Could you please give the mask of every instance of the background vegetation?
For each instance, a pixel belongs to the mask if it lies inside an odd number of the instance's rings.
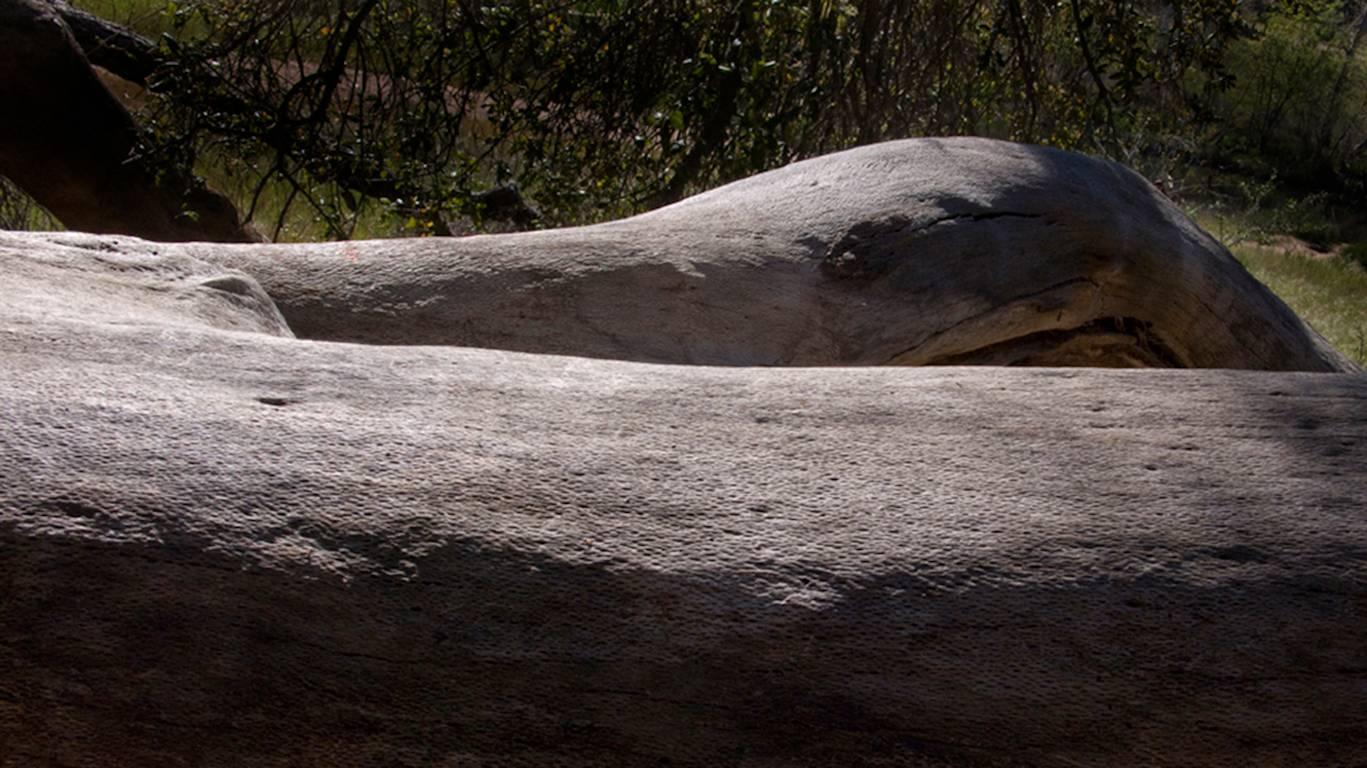
[[[157,65],[141,82],[116,84],[148,128],[147,152],[194,168],[236,201],[268,238],[289,239],[435,234],[582,223],[633,214],[735,178],[852,145],[908,136],[973,134],[1046,144],[1113,157],[1142,171],[1232,246],[1244,262],[1345,350],[1367,361],[1364,281],[1367,180],[1367,2],[1339,0],[595,0],[82,0],[75,4],[139,31],[154,43]],[[0,226],[42,226],[42,215],[0,188]]]
[[[856,144],[917,135],[983,135],[1104,154],[1139,168],[1173,193],[1218,203],[1267,206],[1274,196],[1313,196],[1314,209],[1359,202],[1367,175],[1367,71],[1359,51],[1367,25],[1367,5],[1334,0],[1251,3],[1226,0],[81,0],[76,4],[143,33],[159,47],[155,69],[140,84],[123,87],[150,129],[148,150],[172,162],[190,163],[240,197],[263,224],[299,205],[321,227],[298,235],[342,237],[365,231],[371,202],[426,231],[478,211],[479,193],[513,182],[539,206],[543,224],[572,224],[629,214],[741,176]]]

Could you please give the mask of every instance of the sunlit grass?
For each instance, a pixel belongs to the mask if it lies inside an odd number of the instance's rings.
[[[268,239],[280,242],[311,242],[340,239],[370,239],[409,236],[421,233],[406,225],[406,220],[385,203],[372,199],[360,199],[354,210],[338,206],[340,191],[334,184],[320,184],[306,177],[301,178],[302,190],[297,190],[287,181],[276,176],[259,187],[259,170],[240,160],[226,161],[222,158],[208,155],[200,158],[195,169],[211,188],[221,192],[238,205],[241,216],[247,218],[259,233]],[[325,217],[319,208],[330,213]]]
[[[71,5],[107,20],[127,27],[145,36],[155,39],[164,33],[171,32],[173,28],[173,18],[176,7],[175,3],[168,0],[71,0]]]
[[[1286,247],[1291,241],[1278,238],[1302,228],[1300,218],[1277,211],[1253,210],[1222,210],[1203,207],[1188,211],[1194,220],[1228,247],[1236,258],[1260,281],[1267,286],[1340,351],[1361,365],[1367,366],[1367,272],[1365,260],[1358,257],[1367,245],[1340,247],[1335,253],[1319,253],[1304,247]]]
[[[4,177],[0,177],[0,230],[33,231],[56,231],[64,228],[50,213],[34,202],[21,190]]]
[[[1237,245],[1231,251],[1254,276],[1269,287],[1295,311],[1339,350],[1363,366],[1367,366],[1367,272],[1347,259],[1339,257],[1313,257],[1270,247],[1251,245]]]

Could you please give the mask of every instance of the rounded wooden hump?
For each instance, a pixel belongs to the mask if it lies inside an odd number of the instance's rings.
[[[33,766],[846,766],[1359,766],[1367,747],[1367,378],[1335,353],[1140,178],[1114,165],[1061,152],[975,140],[923,140],[870,147],[798,164],[621,223],[512,236],[284,246],[174,245],[77,234],[0,234],[0,766]],[[1209,366],[1297,371],[877,366],[943,362]]]

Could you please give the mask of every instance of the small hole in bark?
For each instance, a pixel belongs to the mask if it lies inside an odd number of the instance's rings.
[[[261,397],[256,400],[262,404],[275,407],[282,407],[288,405],[289,401],[283,398],[275,397]]]
[[[1233,545],[1223,547],[1213,548],[1208,551],[1210,555],[1218,559],[1241,563],[1258,563],[1267,562],[1271,557],[1256,548],[1246,545]]]
[[[82,518],[99,516],[100,512],[96,509],[85,503],[77,500],[65,499],[59,499],[52,502],[53,507],[71,517],[77,517]]]

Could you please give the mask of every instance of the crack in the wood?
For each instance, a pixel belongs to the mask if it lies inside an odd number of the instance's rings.
[[[890,365],[905,356],[912,353],[966,325],[972,323],[1019,302],[1031,300],[1058,290],[1078,285],[1091,285],[1099,294],[1102,290],[1101,284],[1089,277],[1081,276],[1068,279],[1022,295],[1016,296],[1005,302],[969,316],[928,335],[914,344],[889,356],[882,364]],[[977,350],[970,350],[965,355]],[[1076,330],[1074,329],[1058,329],[1062,330]]]

